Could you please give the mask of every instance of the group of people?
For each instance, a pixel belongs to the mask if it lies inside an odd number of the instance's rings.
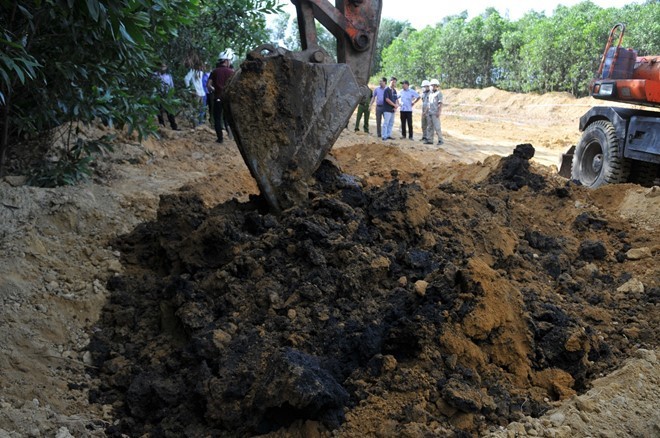
[[[184,79],[185,86],[191,91],[193,98],[193,105],[196,115],[196,124],[200,125],[205,122],[207,110],[213,123],[217,138],[216,142],[223,143],[223,129],[230,135],[227,113],[226,115],[223,110],[223,94],[225,85],[234,72],[231,62],[234,55],[230,48],[220,54],[215,69],[208,73],[208,64],[199,65],[190,69]],[[160,70],[156,75],[160,81],[160,92],[166,96],[174,87],[173,77],[168,71],[167,63],[162,63]],[[161,126],[165,126],[164,114],[167,118],[172,130],[179,130],[174,114],[161,105],[158,114],[158,121]]]
[[[401,138],[413,139],[413,108],[417,102],[422,101],[422,140],[426,144],[432,144],[437,134],[437,145],[443,145],[440,118],[443,102],[443,96],[437,79],[426,80],[422,81],[422,94],[411,88],[408,80],[403,81],[401,90],[397,90],[397,77],[391,77],[388,84],[387,77],[382,77],[375,91],[365,86],[363,96],[358,108],[355,131],[359,130],[360,122],[363,118],[363,131],[369,133],[369,117],[372,105],[376,104],[376,119],[377,135],[385,141],[393,139],[392,134],[395,112],[399,110],[401,125]],[[208,73],[207,64],[190,69],[184,80],[185,85],[193,93],[197,116],[197,125],[204,124],[207,108],[212,117],[218,144],[224,141],[223,130],[229,134],[228,115],[223,112],[223,99],[224,87],[234,72],[230,62],[234,56],[230,48],[220,54],[215,69]],[[163,63],[157,75],[161,83],[161,92],[165,95],[175,86],[167,65]],[[178,130],[175,115],[161,106],[158,115],[159,124],[165,127],[164,114],[166,114],[172,130]]]
[[[376,90],[365,92],[358,108],[355,131],[359,131],[360,122],[363,118],[363,129],[364,133],[369,133],[369,118],[371,106],[376,105],[376,121],[377,135],[384,141],[393,140],[392,133],[394,122],[394,114],[399,110],[401,125],[401,138],[408,138],[413,141],[413,108],[417,102],[422,101],[422,141],[426,144],[433,144],[435,135],[438,139],[437,144],[442,145],[444,141],[442,136],[440,118],[443,102],[443,95],[439,88],[439,81],[435,79],[421,81],[422,91],[421,95],[415,90],[410,88],[409,80],[402,81],[402,90],[397,90],[397,77],[391,77],[388,84],[387,77],[382,77]]]

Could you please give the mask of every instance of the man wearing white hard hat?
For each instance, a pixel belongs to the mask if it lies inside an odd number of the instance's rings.
[[[431,91],[429,95],[429,106],[427,120],[427,132],[425,144],[433,144],[433,138],[436,133],[438,137],[438,141],[437,145],[443,145],[443,138],[441,130],[440,118],[443,102],[443,95],[439,88],[439,81],[436,79],[431,79],[430,83],[431,87]]]
[[[216,142],[223,143],[223,95],[225,85],[234,72],[229,66],[233,57],[233,52],[230,48],[219,54],[218,67],[212,71],[207,84],[208,89],[213,92],[213,111],[214,125],[217,137]]]
[[[421,141],[427,141],[427,119],[429,104],[430,86],[430,82],[426,79],[421,82],[422,90],[421,96],[422,102],[422,117],[421,121],[422,133],[422,137]]]

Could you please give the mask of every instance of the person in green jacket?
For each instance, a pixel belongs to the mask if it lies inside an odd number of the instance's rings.
[[[361,118],[363,118],[363,131],[368,134],[369,132],[370,105],[373,93],[370,87],[366,86],[364,90],[363,98],[358,105],[357,112],[355,128],[355,132],[358,132]]]

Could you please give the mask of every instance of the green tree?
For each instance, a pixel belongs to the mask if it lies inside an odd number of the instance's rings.
[[[643,4],[631,4],[626,6],[617,13],[617,20],[626,24],[626,32],[624,38],[624,46],[635,48],[640,56],[660,55],[660,0],[648,0]]]
[[[529,88],[530,81],[523,72],[523,66],[526,60],[523,58],[522,49],[528,41],[527,36],[538,21],[544,19],[545,15],[535,12],[531,12],[526,14],[519,20],[502,33],[501,38],[501,48],[495,52],[493,59],[495,84],[501,88],[506,90],[518,92],[531,91]]]
[[[640,55],[660,54],[660,2],[653,0],[640,5],[632,4],[622,8],[601,8],[588,0],[571,7],[560,6],[549,17],[542,13],[530,12],[514,23],[500,16],[496,10],[490,8],[478,16],[468,20],[467,12],[443,18],[435,27],[428,27],[420,31],[403,31],[383,51],[380,71],[417,81],[426,78],[437,77],[445,87],[485,87],[494,85],[510,91],[543,93],[553,91],[567,91],[579,96],[585,95],[590,82],[596,73],[610,29],[617,22],[625,23],[627,28],[624,46],[635,48]]]
[[[501,46],[501,36],[509,24],[495,9],[490,8],[481,15],[469,21],[466,11],[458,15],[447,17],[439,24],[434,27],[427,27],[420,31],[406,28],[383,52],[383,70],[419,83],[422,79],[438,78],[445,87],[484,87],[492,85],[494,72],[493,57],[495,53]]]
[[[444,86],[453,87],[470,87],[479,88],[491,86],[493,73],[493,56],[501,47],[501,36],[506,27],[506,22],[495,9],[489,8],[482,14],[468,21],[466,12],[446,20],[442,27],[442,35],[439,49],[439,60],[443,69],[441,80]]]
[[[488,8],[479,18],[478,25],[474,30],[478,32],[479,44],[479,49],[475,54],[478,58],[477,76],[475,77],[475,81],[478,86],[485,87],[492,86],[495,82],[494,78],[496,74],[494,63],[494,56],[502,47],[502,35],[512,27],[511,23],[500,15],[498,11],[492,8]]]
[[[555,91],[567,91],[577,95],[583,94],[594,75],[603,47],[598,41],[598,36],[606,33],[613,20],[612,14],[613,9],[602,9],[588,0],[570,8],[562,6],[558,7],[549,21],[552,28],[545,50],[541,50],[541,55],[552,59],[551,70],[544,75],[545,85],[540,92]]]
[[[99,117],[107,121],[113,120],[113,100],[127,90],[126,72],[135,74],[135,65],[146,61],[146,54],[139,45],[151,36],[150,20],[159,20],[161,32],[168,32],[171,28],[169,18],[136,2],[112,1],[102,3],[96,0],[83,2],[51,0],[47,2],[35,1],[5,2],[0,20],[5,40],[21,44],[24,59],[34,59],[38,65],[28,81],[19,82],[14,79],[3,83],[2,92],[5,97],[2,114],[2,137],[0,147],[0,170],[3,165],[10,139],[25,135],[33,135],[67,123]],[[184,14],[189,5],[183,1],[179,12]],[[118,113],[117,118],[130,118],[132,114]]]
[[[86,158],[78,146],[78,125],[97,119],[109,125],[127,126],[142,135],[154,132],[153,115],[159,105],[171,105],[174,96],[161,97],[156,93],[153,72],[160,59],[182,68],[191,51],[233,45],[240,49],[248,46],[266,34],[262,13],[276,11],[277,0],[111,0],[102,2],[98,0],[1,0],[0,25],[2,29],[0,65],[0,129],[0,173],[4,168],[7,149],[20,140],[42,135],[41,143],[52,141],[53,128],[61,126],[67,127],[61,158],[80,159]]]
[[[648,2],[643,5],[630,5],[623,8],[600,8],[588,0],[571,7],[559,6],[550,17],[532,12],[516,22],[501,35],[502,48],[495,53],[494,60],[497,86],[510,91],[543,93],[553,91],[566,91],[578,96],[586,95],[589,83],[596,74],[610,30],[615,23],[624,22],[627,26],[623,47],[634,47],[641,54],[660,53],[659,35],[660,5],[656,2]]]
[[[174,65],[175,78],[182,78],[185,74],[194,64],[206,61],[214,67],[218,54],[228,48],[233,49],[240,57],[256,46],[269,40],[270,36],[266,26],[265,14],[279,12],[278,0],[197,0],[199,4],[193,16],[179,27],[175,36],[167,44],[159,48],[158,52],[161,57]]]
[[[374,74],[382,70],[382,52],[388,46],[407,29],[412,30],[411,24],[407,21],[399,21],[385,18],[381,20],[376,43],[376,47],[372,61],[372,67],[371,72]]]
[[[419,85],[422,80],[435,76],[439,76],[438,62],[434,57],[435,51],[429,49],[438,46],[437,38],[439,34],[435,28],[427,27],[418,32],[411,29],[407,29],[388,46],[384,50],[382,54],[382,69],[377,76],[397,76],[399,80],[408,79],[412,85]]]

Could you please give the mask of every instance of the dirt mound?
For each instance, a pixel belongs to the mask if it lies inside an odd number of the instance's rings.
[[[268,436],[421,436],[482,435],[484,428],[501,436],[658,436],[658,363],[641,347],[657,349],[660,238],[657,232],[660,215],[658,188],[647,189],[631,184],[587,190],[557,181],[547,166],[556,165],[558,155],[579,138],[575,117],[587,110],[558,95],[534,96],[501,92],[472,90],[445,90],[446,109],[443,113],[444,146],[437,148],[406,140],[382,142],[374,138],[375,120],[371,119],[371,136],[344,130],[332,153],[346,173],[360,177],[352,180],[328,171],[324,180],[332,188],[319,192],[314,202],[338,200],[350,206],[372,231],[388,223],[367,207],[391,193],[408,192],[417,205],[431,204],[430,210],[397,210],[387,215],[404,254],[417,248],[432,253],[433,260],[450,261],[464,277],[481,284],[454,298],[449,293],[446,306],[466,302],[466,316],[448,314],[438,337],[419,308],[423,293],[438,298],[436,273],[402,278],[388,268],[361,288],[378,292],[371,301],[380,303],[391,287],[420,298],[396,298],[406,306],[399,315],[420,323],[419,343],[405,350],[411,323],[400,322],[397,330],[386,325],[398,321],[386,311],[373,321],[392,340],[363,367],[362,349],[354,360],[359,367],[343,382],[330,355],[322,357],[296,340],[320,335],[318,321],[306,328],[295,322],[278,350],[268,356],[273,379],[258,371],[262,388],[299,388],[288,393],[289,405],[310,406],[300,415],[285,416],[287,409],[253,407],[258,415],[277,412],[278,424],[288,424]],[[93,181],[79,186],[43,189],[21,186],[23,179],[15,175],[0,180],[0,388],[0,437],[49,436],[103,437],[124,430],[163,430],[148,422],[167,413],[195,425],[188,435],[232,435],[218,422],[194,387],[206,387],[211,380],[200,374],[183,377],[173,370],[206,360],[196,353],[200,329],[185,329],[179,302],[162,298],[165,287],[180,279],[201,292],[200,279],[213,283],[212,271],[241,265],[233,260],[257,245],[284,239],[255,231],[254,224],[271,222],[255,201],[215,206],[233,199],[245,202],[258,190],[232,140],[218,146],[212,127],[160,131],[160,138],[142,142],[123,135]],[[546,179],[539,191],[523,184],[518,190],[506,189],[501,158],[523,143],[534,144],[535,154],[529,173]],[[261,331],[253,327],[257,320],[235,311],[230,317],[272,342],[272,316],[312,319],[310,298],[267,306]],[[213,233],[219,268],[187,266],[198,250],[186,236],[214,226],[210,220],[236,229]],[[349,297],[320,303],[341,316],[345,333],[354,333],[364,309],[351,305]],[[569,352],[588,342],[587,360],[573,369],[562,348],[548,349],[566,320]],[[493,423],[489,400],[505,399],[511,393],[510,415]],[[294,254],[264,252],[291,265],[284,282],[300,272],[296,245]],[[232,345],[243,326],[226,324],[212,341]],[[383,243],[355,243],[354,232],[345,240],[353,247],[378,254]],[[272,232],[295,231],[291,219],[277,218]],[[106,357],[99,380],[88,348],[95,348],[99,358]],[[206,392],[212,411],[229,395]],[[398,220],[416,222],[422,238],[416,238]],[[383,254],[392,266],[402,265],[400,252]],[[318,207],[298,210],[316,224]],[[349,342],[365,342],[365,355],[375,350],[366,342],[370,335]],[[505,376],[497,391],[491,385],[498,372]],[[571,381],[580,396],[553,401],[570,393]],[[323,247],[317,251],[332,261],[336,254]],[[326,430],[344,415],[345,421],[331,433]],[[525,361],[518,360],[527,347],[535,353]],[[230,272],[232,286],[246,273]],[[258,403],[272,403],[271,394],[263,393]],[[123,254],[115,244],[116,236],[131,233],[121,239]],[[182,378],[192,383],[177,395]],[[143,399],[147,387],[159,395]],[[286,369],[302,371],[296,381]],[[517,352],[508,363],[505,349]],[[385,190],[396,178],[399,189]],[[547,408],[552,409],[539,418],[530,417]],[[212,377],[219,378],[220,369],[210,368]],[[322,392],[308,386],[318,380]],[[467,375],[475,369],[481,381]],[[181,310],[190,325],[193,316]],[[622,360],[638,357],[621,368]],[[463,106],[452,96],[463,95]],[[530,378],[520,378],[530,366]],[[485,339],[479,334],[494,327]],[[508,426],[495,426],[520,417]],[[308,270],[309,256],[301,266]]]
[[[619,220],[575,201],[582,188],[542,178],[525,165],[534,149],[524,145],[479,183],[456,181],[427,189],[394,179],[380,187],[370,187],[326,162],[318,172],[309,205],[293,208],[276,217],[266,212],[257,197],[246,203],[231,201],[209,209],[197,192],[185,191],[161,197],[157,219],[138,227],[112,245],[121,250],[125,274],[113,276],[107,285],[110,296],[90,345],[100,386],[90,391],[90,401],[113,406],[118,422],[107,429],[109,435],[201,436],[206,435],[240,436],[281,431],[334,430],[337,435],[362,436],[370,433],[463,435],[480,433],[528,415],[539,416],[552,402],[580,391],[599,373],[613,368],[633,347],[657,345],[658,312],[646,303],[656,303],[660,292],[653,258],[658,248],[646,248],[648,255],[631,261],[627,252],[648,239],[625,231]],[[626,329],[611,323],[626,320]]]
[[[443,90],[446,100],[447,110],[452,111],[464,110],[468,109],[473,114],[492,117],[498,119],[523,117],[543,125],[552,125],[564,123],[572,124],[577,127],[576,123],[580,116],[593,105],[594,99],[590,97],[578,99],[569,93],[552,92],[541,95],[532,93],[511,93],[492,87],[482,89],[451,89]]]

